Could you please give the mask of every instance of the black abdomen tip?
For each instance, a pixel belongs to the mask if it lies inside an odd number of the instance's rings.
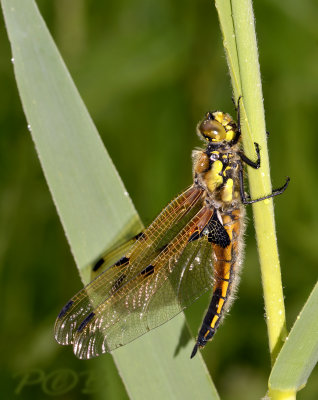
[[[196,355],[198,348],[198,344],[196,343],[194,347],[190,357],[191,359]]]

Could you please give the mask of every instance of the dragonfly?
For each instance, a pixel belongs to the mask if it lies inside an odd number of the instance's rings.
[[[197,127],[197,134],[205,144],[205,148],[193,150],[193,184],[169,203],[152,223],[136,237],[124,256],[108,267],[69,301],[60,312],[55,322],[55,339],[60,344],[73,346],[74,354],[81,359],[89,359],[114,350],[134,340],[171,319],[208,291],[212,293],[210,303],[206,312],[192,352],[191,358],[211,340],[231,305],[237,288],[242,263],[245,205],[265,200],[283,193],[287,187],[290,179],[286,178],[285,184],[268,195],[253,200],[244,190],[244,164],[257,170],[260,166],[260,146],[255,142],[256,162],[245,155],[241,148],[240,99],[237,108],[237,124],[229,114],[220,111],[208,112]],[[93,266],[94,272],[102,270],[107,258],[104,254]]]

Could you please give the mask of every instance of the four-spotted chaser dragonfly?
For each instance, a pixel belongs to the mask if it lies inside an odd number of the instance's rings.
[[[229,115],[220,111],[208,112],[197,128],[198,135],[206,144],[205,149],[193,151],[193,184],[166,207],[146,230],[137,236],[135,241],[124,257],[104,271],[70,300],[60,312],[55,325],[55,339],[62,345],[73,345],[75,355],[82,359],[88,359],[113,350],[130,342],[171,319],[197,299],[208,290],[212,290],[212,297],[190,358],[213,337],[224,315],[230,306],[238,283],[242,259],[244,224],[244,205],[254,203],[280,194],[287,188],[289,177],[283,186],[266,196],[253,200],[244,191],[244,175],[243,164],[256,169],[260,167],[260,155],[259,146],[255,143],[257,158],[255,162],[246,157],[241,149],[240,142],[241,131],[238,106],[238,126]],[[102,257],[94,266],[94,270],[98,270],[106,260]]]

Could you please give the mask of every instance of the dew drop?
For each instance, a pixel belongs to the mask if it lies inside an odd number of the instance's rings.
[[[15,61],[13,56],[11,59],[12,64],[14,64],[14,60]]]
[[[31,133],[32,129],[30,124],[29,123],[27,126],[27,128]]]

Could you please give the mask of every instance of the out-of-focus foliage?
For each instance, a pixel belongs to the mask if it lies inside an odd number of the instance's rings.
[[[200,144],[195,134],[195,125],[206,110],[216,108],[234,113],[229,79],[215,8],[209,0],[179,2],[146,0],[100,2],[77,0],[46,2],[42,0],[38,4],[109,152],[145,224],[149,223],[167,202],[191,182],[191,150]],[[24,399],[42,399],[55,392],[57,399],[99,398],[98,385],[94,393],[85,383],[98,381],[107,388],[109,398],[122,398],[124,389],[108,355],[109,369],[99,370],[99,359],[83,362],[75,359],[70,349],[62,348],[54,342],[52,330],[55,318],[62,305],[81,285],[28,132],[14,81],[9,44],[2,23],[1,27],[0,124],[1,128],[0,155],[1,192],[0,201],[0,259],[2,316],[1,347],[1,388],[6,398],[13,398],[16,391]],[[254,3],[267,123],[273,186],[280,186],[287,174],[292,179],[288,191],[274,202],[285,295],[288,327],[292,324],[317,279],[318,212],[315,157],[317,146],[316,121],[318,98],[318,30],[316,22],[318,10],[315,0],[279,3],[269,0]],[[225,323],[203,354],[222,398],[244,400],[259,398],[264,394],[270,369],[260,277],[250,210],[250,217],[246,240],[245,266],[237,301]],[[205,296],[186,313],[193,332],[197,331],[208,300]],[[316,370],[305,389],[299,393],[299,399],[316,399],[318,390]],[[29,385],[23,386],[21,382],[29,374]]]

